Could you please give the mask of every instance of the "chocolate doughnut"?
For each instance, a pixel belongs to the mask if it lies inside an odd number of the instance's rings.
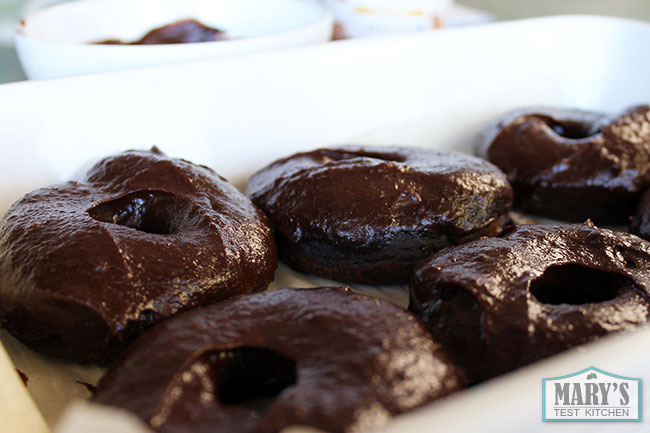
[[[419,266],[411,283],[410,308],[423,319],[471,383],[482,381],[607,334],[628,329],[648,321],[650,309],[650,244],[634,235],[601,229],[589,224],[570,225],[524,225],[502,238],[490,238],[447,249],[433,256]]]
[[[332,433],[369,431],[380,426],[391,416],[414,408],[462,388],[462,380],[442,349],[418,319],[408,312],[387,302],[354,293],[342,288],[312,288],[308,289],[282,289],[241,297],[181,314],[151,329],[124,351],[119,360],[111,366],[98,385],[93,401],[130,410],[160,433],[205,432],[277,432],[291,425],[311,426]]]
[[[0,323],[23,342],[50,355],[81,361],[106,361],[144,329],[177,312],[243,294],[263,290],[272,281],[277,262],[274,240],[265,216],[247,198],[209,168],[167,157],[155,148],[151,151],[130,151],[104,159],[91,168],[83,180],[44,188],[31,192],[12,205],[0,223]]]
[[[498,233],[512,202],[512,191],[503,173],[489,163],[465,154],[404,147],[349,147],[323,149],[297,154],[277,161],[251,176],[246,191],[253,201],[266,212],[273,226],[281,258],[296,269],[335,280],[371,284],[407,283],[416,263],[441,248]]]
[[[650,106],[644,105],[633,108],[614,118],[599,114],[574,110],[524,109],[508,113],[490,126],[480,140],[477,152],[505,171],[515,191],[515,207],[529,213],[570,221],[580,222],[590,218],[599,223],[617,224],[626,222],[634,210],[641,194],[650,184]]]

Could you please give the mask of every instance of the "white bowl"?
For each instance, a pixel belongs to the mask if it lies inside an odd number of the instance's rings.
[[[20,21],[15,36],[16,49],[26,76],[31,79],[39,79],[209,58],[327,42],[332,35],[332,18],[328,9],[316,0],[79,0],[61,4],[35,12]],[[207,25],[226,31],[229,40],[212,42],[154,45],[100,45],[91,43],[109,39],[135,41],[152,29],[185,18],[194,18]]]

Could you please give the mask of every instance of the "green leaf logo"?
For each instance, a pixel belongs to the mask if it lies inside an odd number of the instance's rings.
[[[597,375],[593,372],[591,372],[587,377],[586,379],[589,380],[593,379],[597,379]]]

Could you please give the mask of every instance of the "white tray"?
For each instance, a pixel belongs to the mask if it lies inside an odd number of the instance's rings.
[[[612,18],[575,16],[547,18],[442,31],[410,36],[337,42],[310,48],[58,80],[0,85],[0,213],[23,193],[40,186],[68,179],[94,159],[130,148],[145,148],[156,145],[168,154],[208,165],[241,186],[250,173],[278,157],[322,145],[345,142],[384,144],[405,144],[470,151],[474,138],[486,120],[516,106],[549,105],[611,111],[650,101],[650,24]],[[650,330],[605,340],[515,372],[398,419],[389,428],[389,432],[472,431],[647,431],[643,423],[541,423],[541,378],[568,374],[592,365],[620,375],[650,378]],[[38,401],[44,397],[44,389],[32,391]]]

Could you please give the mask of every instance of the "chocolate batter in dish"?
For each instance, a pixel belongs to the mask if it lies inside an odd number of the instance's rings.
[[[557,219],[579,222],[590,218],[600,224],[625,224],[635,209],[641,195],[650,185],[650,106],[645,105],[632,108],[615,117],[575,110],[527,109],[517,110],[506,114],[487,129],[480,142],[477,151],[505,172],[515,191],[515,207],[525,212]]]
[[[243,294],[264,290],[273,279],[277,258],[271,230],[263,213],[229,183],[208,168],[165,156],[155,148],[151,151],[130,151],[104,159],[95,165],[81,182],[69,182],[33,191],[14,203],[0,223],[0,323],[23,342],[47,354],[79,361],[108,361],[125,345],[145,329],[178,312]]]
[[[272,223],[281,258],[296,269],[335,280],[371,284],[407,283],[416,263],[444,247],[498,234],[513,199],[513,193],[504,174],[490,163],[465,154],[404,147],[358,147],[348,146],[296,154],[273,163],[253,175],[249,180],[246,191],[253,201],[265,211]]]
[[[94,44],[115,45],[141,45],[166,44],[195,43],[221,41],[227,39],[225,32],[221,30],[207,26],[200,22],[194,19],[186,19],[177,21],[157,28],[150,31],[140,39],[132,42],[124,42],[117,39],[113,39],[97,42]]]
[[[127,349],[101,380],[93,401],[131,410],[157,432],[272,433],[293,425],[309,426],[332,433],[373,432],[393,416],[462,389],[462,380],[442,349],[419,320],[410,313],[390,303],[351,292],[343,288],[313,288],[308,289],[283,289],[245,296],[185,313],[164,322],[146,333]]]
[[[505,237],[484,239],[444,250],[428,259],[417,268],[411,286],[409,308],[424,320],[470,383],[480,382],[610,333],[626,330],[647,322],[650,312],[650,244],[634,235],[597,228],[591,224],[571,225],[523,225]]]

